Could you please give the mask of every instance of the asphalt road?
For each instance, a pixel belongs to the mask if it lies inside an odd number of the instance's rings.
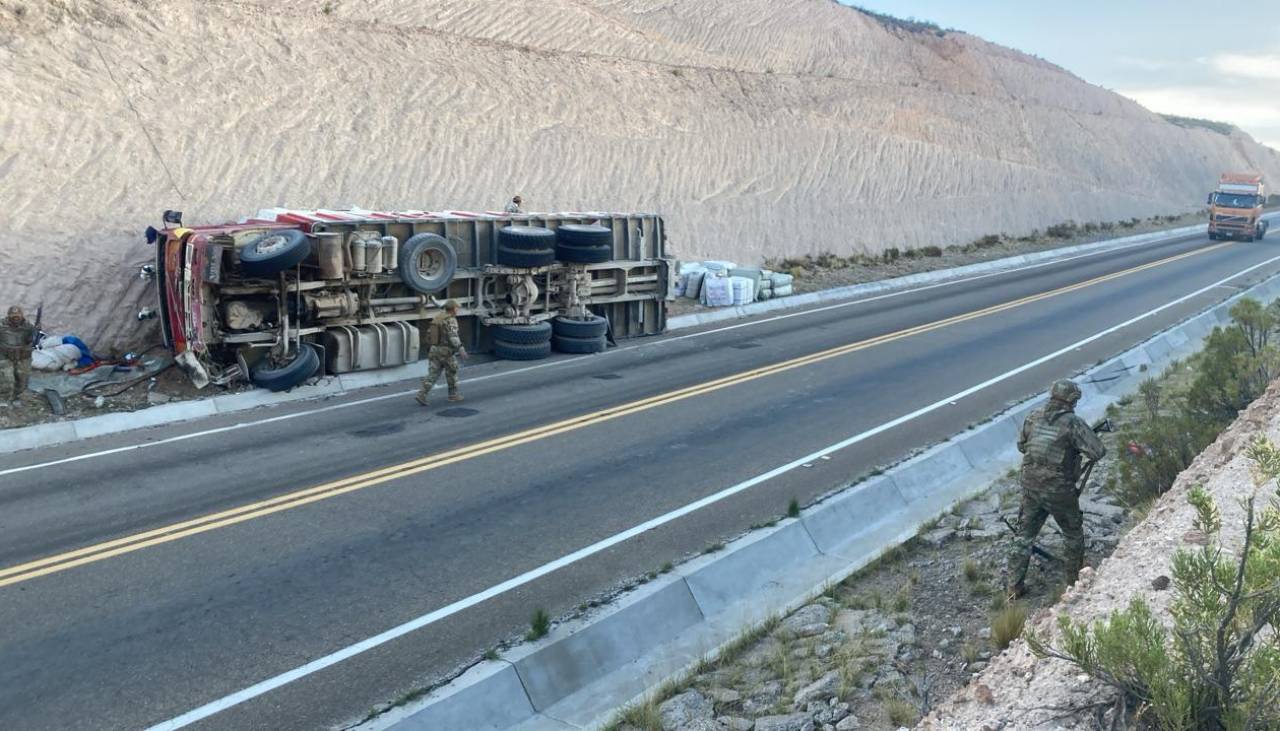
[[[782,514],[793,497],[804,503],[954,432],[1279,270],[1280,247],[1269,241],[1225,244],[1198,239],[1116,252],[867,301],[841,304],[624,344],[605,354],[536,364],[486,363],[464,369],[465,403],[418,408],[401,384],[329,401],[302,403],[0,457],[0,729],[144,729],[475,594],[682,506],[968,388],[1262,262],[1267,264],[1187,301],[849,447],[810,467],[795,469],[439,620],[414,632],[215,714],[195,724],[210,729],[305,729],[341,726],[468,661],[525,626],[535,607],[558,615],[633,578]]]

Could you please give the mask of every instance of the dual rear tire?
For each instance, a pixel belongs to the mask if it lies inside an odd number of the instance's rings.
[[[607,347],[608,322],[606,318],[590,314],[586,319],[574,319],[561,316],[553,319],[552,324],[554,333],[551,342],[553,348],[559,352],[574,354],[587,354],[603,352]]]

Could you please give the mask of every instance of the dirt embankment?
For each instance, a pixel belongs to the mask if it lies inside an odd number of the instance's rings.
[[[1272,482],[1258,483],[1246,448],[1258,436],[1280,441],[1280,382],[1276,382],[1179,476],[1172,489],[1162,496],[1147,517],[1129,532],[1111,555],[1094,570],[1086,569],[1078,583],[1066,592],[1059,603],[1032,616],[1026,626],[1043,638],[1057,638],[1057,617],[1066,614],[1077,622],[1095,622],[1127,606],[1133,597],[1143,597],[1158,617],[1169,618],[1174,593],[1160,577],[1171,577],[1173,555],[1180,549],[1194,550],[1205,539],[1193,526],[1195,510],[1186,502],[1190,488],[1199,485],[1215,500],[1221,513],[1223,547],[1238,553],[1243,542],[1244,509],[1241,500],[1255,493],[1263,505],[1276,488]],[[1047,728],[1091,730],[1095,723],[1091,713],[1071,711],[1113,699],[1113,692],[1085,676],[1074,666],[1058,660],[1036,660],[1021,639],[1000,655],[962,691],[934,711],[916,728],[931,731],[1001,730]]]
[[[519,191],[532,209],[650,209],[666,214],[671,246],[683,258],[720,257],[746,262],[829,251],[839,255],[969,242],[988,233],[1019,236],[1061,221],[1105,221],[1198,209],[1220,169],[1254,168],[1280,178],[1280,156],[1243,135],[1176,125],[1038,59],[959,33],[909,30],[826,0],[777,3],[770,0],[518,0],[514,2],[371,0],[0,0],[0,206],[8,224],[0,235],[0,301],[46,302],[50,325],[102,346],[138,338],[131,314],[148,295],[134,268],[151,255],[140,234],[166,207],[184,210],[189,224],[246,216],[265,206],[491,209]]]

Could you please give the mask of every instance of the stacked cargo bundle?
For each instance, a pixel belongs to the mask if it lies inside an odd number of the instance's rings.
[[[756,267],[740,267],[732,262],[720,261],[687,262],[680,265],[675,291],[677,296],[698,300],[701,305],[716,307],[745,305],[756,301],[789,296],[793,293],[793,276]]]

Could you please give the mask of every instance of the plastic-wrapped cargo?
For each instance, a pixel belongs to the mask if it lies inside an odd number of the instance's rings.
[[[794,276],[790,274],[778,273],[774,273],[770,275],[770,280],[774,288],[793,285]]]
[[[783,286],[779,286],[775,285],[772,291],[772,296],[776,298],[779,297],[784,297],[792,295],[793,291],[793,287],[790,283]]]
[[[726,273],[738,266],[733,262],[721,260],[709,260],[701,263],[701,265],[706,271],[720,273]]]
[[[736,306],[744,305],[752,303],[755,298],[754,296],[755,284],[754,280],[748,277],[738,276],[730,276],[729,280],[731,284],[732,292],[732,304]]]
[[[709,275],[703,278],[702,284],[701,301],[703,305],[718,307],[731,306],[733,302],[733,287],[730,279],[726,277],[713,276]]]
[[[763,270],[759,268],[743,267],[730,269],[728,275],[731,277],[744,277],[750,279],[753,284],[753,290],[758,291],[763,277]]]
[[[690,262],[680,262],[677,273],[680,276],[696,271],[705,271],[705,268],[701,262],[695,261]]]
[[[681,278],[684,284],[683,289],[683,296],[690,299],[700,299],[701,291],[706,272],[702,270],[695,270],[685,273]]]

